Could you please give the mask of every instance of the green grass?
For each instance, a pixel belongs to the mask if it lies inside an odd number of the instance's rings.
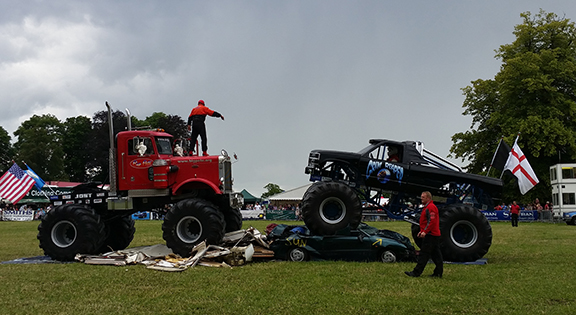
[[[296,314],[574,314],[576,310],[576,285],[574,279],[576,256],[576,227],[563,224],[523,223],[517,228],[513,228],[507,223],[493,223],[493,244],[487,256],[488,265],[466,265],[446,264],[443,279],[409,278],[402,273],[414,267],[414,263],[387,264],[321,261],[300,263],[280,262],[255,263],[231,269],[198,267],[179,273],[153,271],[139,265],[123,267],[85,265],[80,263],[24,265],[0,265],[0,314],[7,314]],[[36,238],[38,222],[0,222],[0,261],[42,255]],[[161,221],[138,221],[136,236],[130,247],[162,243]],[[403,222],[379,222],[372,225],[397,231],[410,236],[410,225]],[[268,221],[244,221],[244,227],[252,225],[264,233]],[[428,266],[424,274],[431,273],[433,266]]]

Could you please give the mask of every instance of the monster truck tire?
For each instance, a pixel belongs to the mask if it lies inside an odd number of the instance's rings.
[[[105,228],[106,236],[104,241],[99,250],[100,253],[125,249],[130,244],[134,237],[135,229],[135,222],[130,215],[126,215],[128,216],[117,217],[111,220],[105,222]]]
[[[440,226],[442,237],[442,252],[444,261],[464,262],[473,261],[483,257],[488,251],[491,245],[492,237],[492,230],[490,224],[484,215],[480,211],[473,207],[459,204],[461,205],[449,205],[442,209],[440,213]]]
[[[192,248],[199,243],[206,240],[207,244],[219,244],[223,238],[225,225],[224,216],[211,202],[201,199],[193,198],[180,201],[177,203],[168,211],[162,224],[163,236],[167,246],[175,253],[183,257],[187,257],[191,255]]]
[[[230,206],[230,202],[228,198],[222,197],[214,201],[224,216],[225,224],[225,233],[236,231],[242,229],[242,215],[239,209],[235,209]]]
[[[239,209],[230,208],[228,205],[227,207],[221,208],[222,211],[224,216],[225,224],[225,231],[226,233],[240,230],[242,229],[242,215]]]
[[[362,219],[362,208],[357,194],[349,187],[341,183],[333,182],[317,182],[310,186],[304,195],[302,203],[302,217],[306,225],[314,235],[332,235],[348,226],[352,229],[356,229]]]
[[[101,221],[99,215],[92,209],[84,205],[76,204],[67,204],[55,208],[46,214],[38,227],[38,234],[39,246],[43,249],[45,254],[56,260],[65,261],[73,261],[76,254],[97,254],[105,236],[104,225]]]

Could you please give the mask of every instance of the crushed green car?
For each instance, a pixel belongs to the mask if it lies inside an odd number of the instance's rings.
[[[305,225],[290,225],[280,224],[273,228],[267,237],[270,242],[270,249],[274,251],[274,258],[293,261],[324,260],[365,261],[378,261],[386,263],[391,263],[399,261],[416,261],[415,249],[409,238],[396,232],[388,230],[381,230],[362,223],[355,229],[346,228],[333,235],[313,235]]]

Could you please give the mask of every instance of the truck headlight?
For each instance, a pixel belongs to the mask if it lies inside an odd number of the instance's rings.
[[[168,162],[166,160],[162,159],[158,159],[153,161],[153,166],[167,166],[168,164]]]

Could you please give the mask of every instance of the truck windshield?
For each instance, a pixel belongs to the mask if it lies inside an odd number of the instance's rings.
[[[170,140],[170,138],[164,137],[156,137],[156,145],[158,149],[158,154],[163,155],[163,154],[172,155],[172,148]]]

